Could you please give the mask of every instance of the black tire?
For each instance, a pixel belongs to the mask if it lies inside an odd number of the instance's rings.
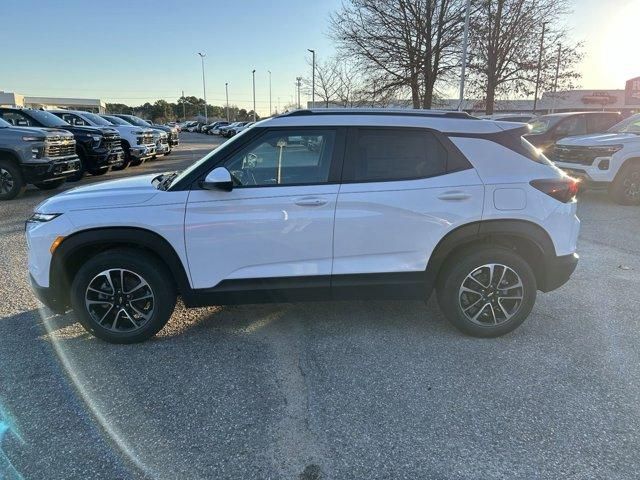
[[[66,179],[67,178],[64,178],[53,181],[37,183],[34,184],[38,189],[46,191],[49,190],[53,190],[58,188],[65,183]]]
[[[172,150],[173,149],[169,149],[164,155],[165,156],[167,156],[171,154]]]
[[[26,190],[26,185],[21,172],[17,165],[12,160],[0,160],[0,200],[10,200],[15,198],[22,194]]]
[[[640,205],[640,160],[632,160],[625,163],[619,171],[614,180],[610,185],[608,189],[609,196],[617,203],[621,205]]]
[[[71,301],[76,317],[86,330],[102,340],[112,343],[126,344],[142,342],[152,337],[162,329],[172,315],[176,302],[176,291],[169,271],[161,262],[146,253],[131,249],[115,249],[100,253],[85,262],[74,277],[71,287]],[[119,272],[112,273],[110,279],[111,286],[107,283],[106,276],[99,274],[112,269],[123,269],[129,271],[124,276],[124,288],[120,288]],[[126,315],[137,316],[136,312],[149,315],[148,319],[137,317],[137,323],[128,320]],[[127,294],[144,296],[151,294],[152,300],[145,299],[131,300],[127,299]],[[92,304],[93,312],[89,311],[89,307],[85,301],[85,293],[90,301],[104,301],[104,304]],[[146,281],[146,286],[134,288],[139,279]],[[105,312],[105,316],[102,325],[97,317]],[[88,290],[89,286],[106,293],[100,294],[93,290]],[[106,311],[111,305],[112,311]],[[118,317],[114,317],[116,309]]]
[[[532,310],[536,298],[537,288],[535,276],[529,264],[515,252],[506,248],[488,246],[464,250],[447,261],[442,271],[438,282],[437,293],[438,303],[445,316],[453,325],[466,334],[477,337],[497,337],[512,331],[524,322]],[[490,264],[498,264],[494,269],[493,281],[490,288],[480,287],[480,283],[489,285]],[[482,293],[471,293],[467,287],[484,291]],[[481,282],[468,278],[473,273]],[[495,286],[502,279],[501,290]],[[522,287],[516,287],[518,278]],[[523,297],[519,300],[514,300],[519,296]]]

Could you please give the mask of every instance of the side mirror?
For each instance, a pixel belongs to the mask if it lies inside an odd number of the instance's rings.
[[[219,189],[226,191],[231,191],[233,188],[233,181],[230,172],[224,167],[215,167],[212,171],[208,173],[204,180],[201,184],[202,188],[209,190]]]

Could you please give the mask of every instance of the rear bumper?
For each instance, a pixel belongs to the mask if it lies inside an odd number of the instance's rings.
[[[31,287],[38,300],[55,313],[63,313],[67,311],[68,307],[65,303],[61,301],[62,296],[51,287],[42,287],[38,285],[31,273],[29,276]]]
[[[548,292],[556,289],[562,286],[569,280],[577,265],[579,258],[579,256],[575,253],[569,255],[548,257],[545,259],[544,278],[542,284],[537,287],[544,292]]]

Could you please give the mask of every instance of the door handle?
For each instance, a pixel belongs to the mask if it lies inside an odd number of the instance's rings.
[[[320,206],[325,205],[328,201],[325,199],[317,197],[303,197],[303,198],[296,199],[295,204],[301,206]]]
[[[471,198],[471,195],[463,191],[448,191],[438,196],[439,199],[449,201],[458,201],[465,200]]]

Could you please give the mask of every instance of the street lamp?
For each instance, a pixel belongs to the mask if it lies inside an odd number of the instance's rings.
[[[300,100],[300,89],[301,85],[302,77],[298,76],[300,77],[296,77],[297,95],[297,99],[298,109],[302,108],[301,107]]]
[[[206,56],[206,54],[198,52],[197,55],[199,55],[201,59],[202,66],[203,86],[204,100],[205,106],[204,111],[205,109],[205,123],[208,123],[207,102],[206,95],[205,70],[204,67],[204,59]]]
[[[315,50],[311,49],[307,50],[312,53],[312,108],[315,108]]]
[[[539,86],[540,79],[541,73],[541,65],[543,52],[544,42],[544,38],[546,26],[549,22],[542,22],[542,30],[540,44],[537,72],[534,97],[533,112],[535,114],[537,106],[537,102]]]
[[[269,116],[273,115],[272,114],[272,98],[271,79],[271,72],[272,71],[268,70],[269,82]]]
[[[256,119],[256,109],[255,90],[255,74],[256,70],[254,69],[252,70],[253,88],[253,120],[255,123]]]
[[[461,70],[460,88],[459,97],[459,101],[458,110],[462,110],[462,107],[464,99],[465,77],[466,75],[467,51],[468,47],[468,36],[470,16],[470,0],[467,0],[466,5],[465,19],[463,35],[463,50]]]
[[[229,109],[228,90],[228,82],[225,83],[226,102],[226,117],[228,123],[229,121]]]

